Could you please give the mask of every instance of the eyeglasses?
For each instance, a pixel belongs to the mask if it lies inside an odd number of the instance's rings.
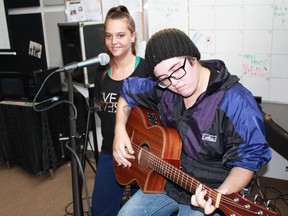
[[[165,75],[158,77],[158,83],[157,83],[159,87],[163,88],[167,88],[172,85],[171,78],[172,78],[176,80],[179,80],[185,76],[186,74],[185,66],[186,62],[186,57],[183,64],[183,65],[172,72],[169,76]]]

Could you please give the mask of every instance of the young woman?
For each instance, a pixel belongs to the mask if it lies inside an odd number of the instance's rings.
[[[123,79],[133,76],[143,77],[146,76],[144,60],[136,55],[136,44],[137,36],[135,30],[135,23],[128,10],[125,6],[120,6],[109,9],[104,23],[105,45],[110,58],[110,64],[105,70],[96,76],[95,85],[95,95],[97,103],[100,103],[101,109],[98,113],[101,120],[101,131],[103,139],[102,144],[101,151],[98,162],[93,194],[92,197],[92,214],[96,216],[108,215],[110,216],[117,215],[120,208],[124,190],[123,186],[119,185],[115,178],[113,167],[112,147],[113,143],[114,133],[115,115],[119,93],[122,87]]]
[[[181,169],[200,182],[224,194],[235,193],[250,185],[256,172],[271,159],[271,151],[265,138],[263,118],[256,102],[251,93],[239,83],[239,79],[235,76],[230,74],[224,63],[219,60],[200,60],[200,52],[190,38],[183,32],[177,29],[164,29],[154,34],[149,40],[146,47],[145,56],[147,71],[151,76],[150,78],[130,78],[125,80],[118,103],[116,115],[115,136],[113,147],[113,155],[118,164],[127,167],[131,166],[130,160],[135,158],[133,149],[125,127],[131,108],[137,106],[143,106],[158,112],[162,125],[177,129],[182,141]],[[179,215],[198,215],[210,214],[217,215],[222,214],[211,205],[211,199],[205,200],[204,196],[207,192],[200,184],[194,196],[172,182],[166,181],[164,194],[145,194],[140,190],[123,206],[118,215],[122,216],[129,215],[137,216],[144,215],[170,215],[177,211]]]

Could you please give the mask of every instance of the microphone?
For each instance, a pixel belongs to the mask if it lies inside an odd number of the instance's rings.
[[[100,63],[100,65],[105,66],[103,65],[107,65],[110,61],[110,58],[108,54],[104,53],[100,53],[98,56],[84,61],[77,63],[77,67],[79,68],[86,67],[90,65]]]
[[[74,70],[78,68],[86,67],[91,65],[101,63],[99,64],[103,66],[106,65],[110,62],[110,58],[108,54],[104,53],[100,53],[98,56],[90,59],[79,62],[74,62],[63,67],[58,69],[57,71],[59,72],[61,71]]]

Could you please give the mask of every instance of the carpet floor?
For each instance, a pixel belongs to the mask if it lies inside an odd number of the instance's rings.
[[[71,166],[69,161],[53,171],[53,173],[46,173],[39,176],[28,173],[18,166],[13,166],[9,168],[5,163],[0,163],[0,183],[1,187],[0,192],[0,214],[3,216],[21,216],[25,215],[34,216],[56,216],[73,215],[73,207],[72,202],[73,198],[72,193]],[[252,201],[255,194],[259,195],[258,203],[264,206],[264,201],[271,200],[271,207],[275,208],[279,213],[279,216],[286,216],[288,211],[288,181],[281,180],[259,176],[258,183],[253,187],[250,198]],[[91,197],[94,181],[95,173],[89,165],[86,165],[85,171],[85,175],[89,196]],[[83,210],[87,212],[88,208],[87,207],[86,196],[83,189],[82,199],[83,197]]]

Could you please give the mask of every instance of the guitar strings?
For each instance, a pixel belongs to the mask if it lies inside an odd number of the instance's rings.
[[[137,152],[139,153],[141,150],[141,158],[148,162],[149,167],[159,172],[166,177],[177,183],[192,193],[193,193],[195,189],[199,186],[200,182],[191,178],[187,173],[181,171],[174,166],[164,161],[147,150],[137,146],[138,145],[133,145],[133,148],[138,156]],[[212,197],[216,198],[218,191],[217,193],[213,191],[212,192]],[[181,178],[177,177],[174,178],[172,177],[176,175],[174,174],[179,174]],[[203,185],[203,190],[207,188]],[[159,166],[154,165],[159,163]],[[188,182],[190,186],[188,188]],[[137,160],[140,161],[142,160]]]
[[[207,194],[204,196],[208,199],[210,196],[215,205],[216,200],[219,193],[216,190],[212,189],[198,181],[191,176],[165,161],[144,148],[142,148],[136,144],[132,143],[133,148],[137,157],[140,155],[141,159],[143,159],[147,162],[147,166],[151,168],[160,174],[167,178],[171,180],[180,186],[192,193],[194,193],[197,187],[202,184],[202,190],[207,190]],[[219,206],[228,209],[232,211],[228,206],[225,206],[225,203],[229,204],[235,207],[246,211],[246,213],[250,213],[253,215],[258,215],[258,213],[249,209],[245,208],[240,204],[236,203],[232,199],[225,196],[221,196],[221,200]],[[139,157],[137,161],[141,161]],[[261,205],[260,208],[264,208]]]

